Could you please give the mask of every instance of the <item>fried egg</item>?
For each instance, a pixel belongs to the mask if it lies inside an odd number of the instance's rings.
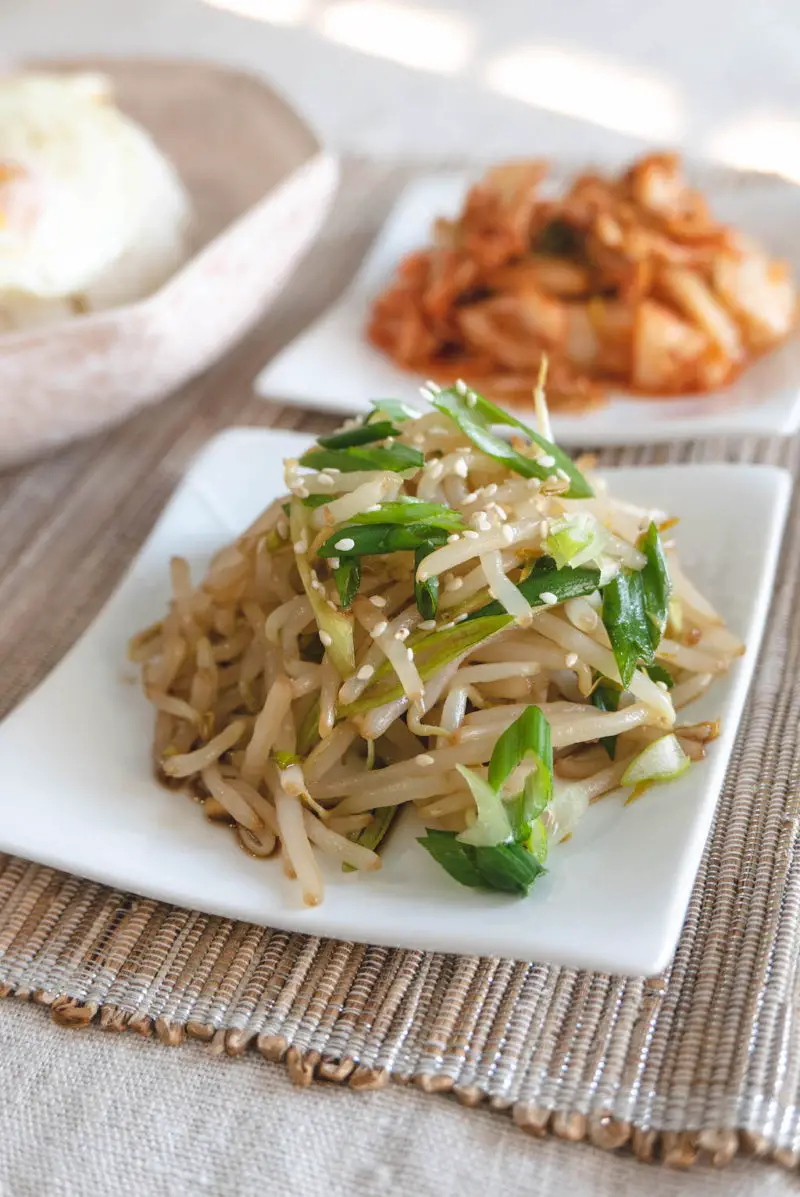
[[[14,329],[53,321],[71,315],[134,301],[152,292],[172,274],[186,257],[190,204],[176,170],[145,131],[115,106],[108,80],[100,76],[27,74],[0,77],[0,329]]]

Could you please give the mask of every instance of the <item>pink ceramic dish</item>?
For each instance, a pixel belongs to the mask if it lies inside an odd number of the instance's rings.
[[[147,128],[178,169],[194,205],[192,247],[188,261],[161,289],[143,301],[40,328],[0,334],[0,467],[28,458],[120,421],[145,405],[154,403],[208,367],[246,332],[274,299],[320,227],[332,202],[338,178],[336,161],[323,152],[312,131],[263,82],[239,72],[207,64],[148,60],[96,60],[47,65],[47,69],[102,71],[113,79],[119,106]]]

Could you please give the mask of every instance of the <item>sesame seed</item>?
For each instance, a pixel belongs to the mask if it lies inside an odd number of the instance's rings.
[[[341,473],[341,469],[334,467],[324,467],[321,472],[322,473],[331,477],[335,477]]]
[[[302,555],[306,553],[308,548],[307,542],[303,539],[299,539],[298,541],[294,543],[293,548],[295,553]]]
[[[435,759],[430,753],[420,753],[414,759],[415,763],[423,767],[431,766],[435,764]]]
[[[424,434],[416,433],[411,438],[413,444],[420,446],[424,444],[425,440]]]
[[[366,681],[371,678],[375,671],[375,667],[369,664],[365,664],[358,670],[356,675],[359,680]]]
[[[569,476],[567,472],[563,468],[558,467],[555,472],[558,477],[565,481],[569,481]]]
[[[430,478],[434,481],[438,479],[443,472],[443,466],[441,460],[437,458],[427,464],[426,468]]]
[[[353,549],[355,545],[355,541],[349,537],[345,537],[334,543],[335,548],[343,552],[347,552]]]
[[[458,590],[463,586],[464,582],[463,578],[456,576],[452,576],[447,581],[445,585],[445,590],[449,592],[454,592]]]
[[[541,488],[541,483],[539,479],[533,477],[527,480],[527,484],[528,488],[537,493]]]
[[[302,498],[309,498],[309,491],[303,484],[294,488],[293,492],[297,497]]]
[[[436,628],[436,623],[435,619],[429,619],[421,622],[418,626],[420,630],[432,630]]]
[[[490,497],[497,493],[498,487],[496,483],[491,483],[483,488],[483,493],[485,497]]]
[[[501,521],[507,521],[507,514],[504,508],[498,504],[493,504],[493,509],[498,517]]]
[[[394,633],[394,639],[398,641],[402,642],[406,640],[410,634],[409,628],[402,628]]]
[[[501,528],[501,537],[506,544],[511,544],[514,539],[514,533],[513,529],[510,525],[506,524]]]
[[[477,396],[475,392],[470,392],[466,397],[466,406],[470,408],[474,408],[477,403]]]
[[[454,533],[447,537],[447,543],[452,544],[457,543],[460,539],[460,534]]]
[[[441,387],[435,381],[431,380],[426,380],[425,386],[431,391],[435,394],[441,393]]]
[[[549,606],[557,604],[559,600],[555,594],[546,591],[541,593],[540,597],[543,603]]]
[[[450,621],[450,622],[443,624],[439,630],[442,631],[449,630],[455,626],[455,621]]]
[[[390,436],[387,436],[384,443],[388,446],[393,444],[395,440],[395,438]]]
[[[372,633],[373,637],[379,637],[385,633],[388,627],[388,624],[384,619],[373,626]]]
[[[465,396],[468,392],[468,388],[466,384],[463,379],[458,379],[455,384],[455,388],[458,393]]]
[[[332,611],[337,612],[337,606],[332,600],[328,599],[327,601],[327,605]]]
[[[478,492],[472,492],[464,498],[462,505],[466,505],[474,503],[478,498]]]
[[[463,622],[469,618],[469,613],[465,612],[457,616],[453,622],[454,624],[458,624]]]
[[[466,478],[468,473],[468,468],[467,461],[463,458],[457,458],[453,467],[453,471],[455,475],[462,478]]]
[[[322,644],[326,647],[330,647],[332,643],[332,637],[325,631],[323,630],[319,632],[319,637]]]
[[[549,454],[539,455],[537,460],[538,464],[545,468],[549,468],[555,465],[555,458]]]
[[[492,527],[491,523],[486,515],[482,516],[484,517],[477,521],[477,530],[485,532],[491,531]]]
[[[478,539],[479,533],[472,529],[466,529],[463,534],[465,538],[470,539]]]
[[[340,559],[337,557],[332,557],[328,559],[330,565],[333,570],[340,568]]]
[[[658,681],[656,684],[658,688],[665,692],[668,691],[668,686],[666,682],[662,681]]]
[[[433,392],[426,387],[419,387],[419,392],[422,397],[426,400],[430,402],[435,398],[435,392]]]
[[[408,648],[406,651],[408,661],[413,663],[414,659],[414,653],[412,648]]]
[[[334,484],[334,479],[329,475],[321,473],[316,477],[317,484],[325,489],[328,488],[332,488]]]
[[[568,668],[573,668],[578,662],[578,654],[574,652],[566,653],[565,660],[565,666]]]
[[[369,601],[376,607],[382,608],[386,606],[388,600],[384,597],[379,595],[371,595]]]
[[[366,512],[371,513],[380,511],[381,507],[380,503],[376,503],[371,505],[366,508]]]

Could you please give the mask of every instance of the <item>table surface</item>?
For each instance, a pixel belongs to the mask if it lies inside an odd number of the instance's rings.
[[[674,1],[666,24],[663,8],[624,0],[601,6],[589,0],[531,5],[525,0],[441,0],[434,8],[385,0],[191,0],[137,0],[134,16],[112,0],[3,0],[0,16],[0,60],[99,53],[155,53],[222,60],[263,73],[298,106],[332,148],[386,158],[472,154],[479,157],[548,152],[598,157],[634,151],[645,135],[695,152],[800,176],[800,18],[793,0],[775,0],[756,6],[741,0]],[[249,1193],[262,1192],[265,1176],[276,1194],[492,1194],[502,1192],[577,1195],[794,1193],[796,1182],[776,1167],[738,1161],[721,1174],[698,1169],[687,1175],[652,1170],[583,1145],[531,1140],[496,1113],[465,1110],[448,1100],[399,1089],[361,1095],[333,1087],[293,1090],[282,1071],[253,1055],[230,1061],[191,1044],[175,1051],[130,1035],[112,1037],[91,1029],[81,1034],[55,1027],[43,1011],[10,999],[0,1005],[0,1049],[6,1082],[0,1091],[0,1192],[11,1195]],[[235,376],[244,392],[259,362],[248,360]],[[39,469],[58,471],[58,460]]]

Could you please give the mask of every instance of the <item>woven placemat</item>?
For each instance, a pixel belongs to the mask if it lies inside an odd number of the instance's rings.
[[[625,979],[540,965],[387,949],[289,934],[187,911],[107,888],[14,858],[0,856],[0,992],[41,1001],[60,1023],[153,1033],[171,1045],[193,1036],[233,1055],[253,1046],[270,1060],[283,1060],[299,1084],[318,1077],[369,1090],[396,1079],[510,1111],[520,1127],[613,1148],[629,1145],[638,1156],[685,1166],[704,1154],[720,1165],[745,1149],[794,1166],[800,1159],[800,1027],[797,960],[800,947],[800,857],[796,851],[800,642],[800,525],[792,514],[761,660],[675,961],[666,974],[653,979]],[[95,616],[148,531],[192,455],[216,430],[233,423],[321,428],[324,420],[256,402],[249,382],[266,359],[338,293],[352,272],[408,172],[360,164],[348,168],[337,210],[312,260],[303,266],[276,315],[228,360],[176,398],[121,429],[0,479],[0,716],[42,678]],[[602,463],[732,460],[781,462],[797,473],[800,451],[796,442],[717,443],[604,453]]]

